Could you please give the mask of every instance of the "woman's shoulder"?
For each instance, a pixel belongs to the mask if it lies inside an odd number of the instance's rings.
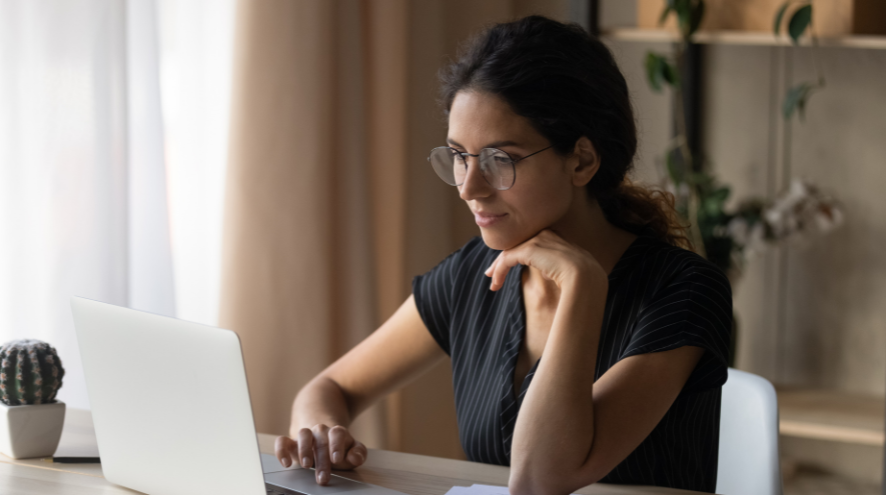
[[[676,284],[699,284],[716,291],[731,295],[731,286],[727,276],[717,265],[695,252],[682,247],[673,245],[652,236],[647,235],[638,238],[638,242],[642,244],[642,253],[635,269],[639,278],[655,280],[665,283],[659,286],[672,287]]]

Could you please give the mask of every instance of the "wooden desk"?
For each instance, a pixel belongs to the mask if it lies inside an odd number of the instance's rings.
[[[444,495],[453,485],[468,486],[475,484],[506,485],[509,471],[507,467],[387,451],[370,449],[367,462],[355,471],[334,471],[339,475],[414,495]],[[0,454],[0,493],[7,495],[38,495],[57,494],[61,495],[132,494],[141,493],[108,483],[102,475],[100,464],[56,464],[40,459],[14,460]],[[90,411],[69,408],[66,415],[65,426],[58,453],[68,455],[96,455],[97,450]],[[653,487],[597,484],[581,489],[577,493],[588,495],[623,495],[656,494],[666,495],[695,494],[699,492]],[[260,452],[274,454],[274,435],[259,434]]]

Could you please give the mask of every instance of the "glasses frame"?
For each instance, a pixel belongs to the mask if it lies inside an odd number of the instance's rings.
[[[467,170],[468,166],[467,157],[472,157],[479,158],[484,151],[488,150],[493,153],[498,152],[502,153],[510,159],[510,163],[513,173],[513,180],[507,188],[500,189],[491,183],[481,167],[481,175],[488,184],[497,190],[507,190],[513,187],[516,182],[516,170],[515,165],[519,162],[555,146],[550,144],[550,146],[516,159],[510,154],[503,150],[496,148],[485,148],[481,149],[479,154],[471,154],[467,152],[463,152],[448,146],[444,146],[433,148],[426,160],[433,165],[431,157],[436,150],[441,149],[448,149],[454,151],[456,155],[460,156],[466,172],[465,177],[467,176]],[[463,185],[464,183],[451,184],[441,177],[440,178],[445,182],[456,187]]]

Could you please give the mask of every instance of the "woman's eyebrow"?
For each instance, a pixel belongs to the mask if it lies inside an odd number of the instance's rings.
[[[485,145],[484,148],[497,148],[507,146],[519,146],[519,144],[513,141],[507,140],[505,141],[498,141]],[[451,146],[462,148],[466,148],[465,147],[451,138],[447,138],[447,143]]]

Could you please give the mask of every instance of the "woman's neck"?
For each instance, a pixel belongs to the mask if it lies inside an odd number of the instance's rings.
[[[551,226],[551,230],[567,241],[576,245],[589,252],[597,261],[607,274],[611,273],[618,261],[637,236],[615,226],[608,221],[598,203],[584,194],[580,194],[567,213],[559,222]],[[543,278],[537,269],[530,267],[523,281],[532,285],[535,292],[547,299],[559,299],[559,290],[554,282]]]

